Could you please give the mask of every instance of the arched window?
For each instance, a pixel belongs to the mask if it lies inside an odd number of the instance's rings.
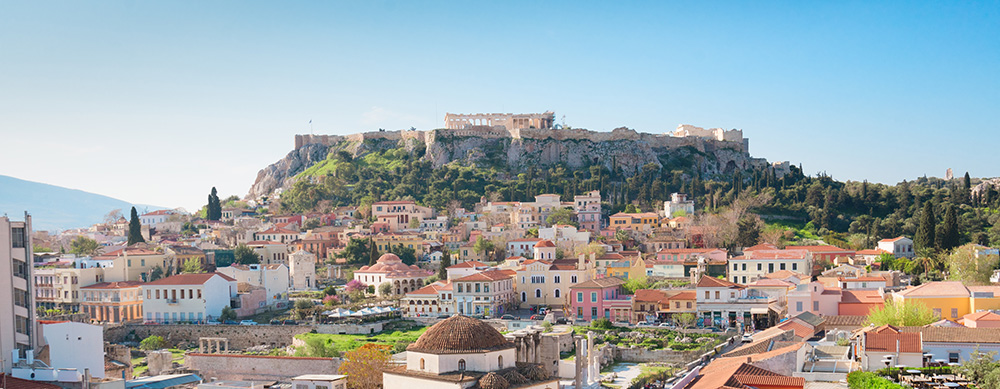
[[[561,293],[559,289],[555,289],[554,292],[554,297],[557,298],[561,297]]]
[[[540,289],[536,289],[535,294],[536,298],[541,298],[541,291]]]
[[[464,359],[460,359],[458,362],[458,370],[461,371],[465,371],[466,367],[466,362]]]
[[[503,369],[503,359],[502,355],[500,356],[498,356],[498,369]]]
[[[521,301],[524,302],[526,301],[526,292],[523,292],[522,290],[521,295]]]
[[[420,370],[424,370],[425,368],[425,361],[422,357],[420,360]]]

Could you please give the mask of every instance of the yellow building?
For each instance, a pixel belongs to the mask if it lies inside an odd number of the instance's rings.
[[[105,282],[128,281],[137,281],[148,282],[150,275],[154,269],[158,267],[165,272],[170,265],[165,254],[161,252],[151,249],[151,246],[138,244],[105,254],[95,259],[113,259],[113,266],[105,269]]]
[[[390,246],[397,246],[402,245],[405,247],[415,249],[415,255],[419,257],[424,254],[424,249],[423,244],[424,240],[419,234],[393,233],[381,233],[373,236],[373,241],[378,251],[384,253],[390,251]]]
[[[953,320],[957,320],[968,314],[984,310],[1000,309],[1000,286],[967,286],[957,281],[932,282],[891,294],[895,302],[914,301],[922,303],[932,310],[939,317]]]
[[[659,214],[650,212],[642,213],[623,213],[621,212],[609,217],[609,227],[616,230],[621,229],[640,229],[647,225],[650,228],[656,228],[659,223]]]
[[[606,267],[606,275],[610,277],[616,277],[625,280],[639,278],[643,277],[647,275],[647,269],[646,262],[640,257],[630,257],[620,261],[609,263]]]
[[[524,261],[521,267],[516,270],[515,282],[517,302],[521,308],[528,308],[532,306],[546,306],[557,309],[569,307],[568,298],[570,286],[594,279],[596,274],[594,263],[597,255],[593,255],[588,260],[582,255],[576,260],[557,260],[553,261],[533,259]]]

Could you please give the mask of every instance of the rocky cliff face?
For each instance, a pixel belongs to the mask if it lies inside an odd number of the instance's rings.
[[[275,190],[289,186],[294,183],[296,175],[314,164],[327,158],[329,146],[315,143],[305,145],[289,153],[279,161],[259,171],[254,183],[250,189],[247,198],[254,199],[267,195],[271,195]]]
[[[496,137],[434,133],[427,137],[401,136],[393,132],[337,137],[302,139],[296,138],[297,149],[281,160],[260,171],[248,194],[248,198],[257,198],[293,184],[296,175],[314,164],[323,160],[333,151],[344,150],[358,157],[378,149],[402,147],[412,152],[421,145],[426,146],[423,158],[438,167],[451,163],[495,168],[515,174],[525,171],[529,167],[544,167],[562,164],[570,168],[580,168],[597,164],[612,170],[619,169],[627,175],[635,174],[648,164],[671,169],[696,170],[705,176],[722,175],[768,165],[766,160],[752,158],[746,150],[746,143],[714,140],[696,137],[676,137],[637,133],[632,130],[621,128],[609,133],[588,132],[579,134],[571,132],[553,133],[558,136]],[[308,143],[320,138],[322,143]]]

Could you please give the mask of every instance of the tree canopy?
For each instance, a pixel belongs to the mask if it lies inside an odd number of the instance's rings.
[[[877,326],[883,325],[904,326],[921,326],[935,322],[939,319],[924,303],[912,300],[904,300],[900,302],[890,299],[888,299],[884,306],[871,310],[866,320],[867,324],[873,324]]]
[[[78,236],[70,243],[70,252],[79,256],[92,256],[98,254],[99,248],[98,242],[85,236]]]
[[[255,264],[260,263],[260,257],[253,249],[248,246],[244,244],[239,244],[234,248],[233,253],[235,263],[244,265],[249,264]]]
[[[127,244],[130,245],[137,243],[145,242],[141,232],[141,226],[136,208],[134,206],[131,208],[130,217]]]

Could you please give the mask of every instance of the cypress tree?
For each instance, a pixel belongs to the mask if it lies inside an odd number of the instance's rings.
[[[372,266],[376,264],[378,257],[378,249],[377,251],[376,246],[374,243],[373,238],[370,238],[369,242],[370,250],[370,259],[369,266]]]
[[[131,209],[129,225],[129,230],[127,244],[131,245],[135,243],[146,242],[142,236],[141,231],[141,227],[137,212],[134,206]]]
[[[936,219],[933,210],[933,205],[931,201],[925,201],[924,204],[915,238],[915,246],[919,249],[933,249],[935,242],[935,235]]]
[[[206,216],[208,220],[220,220],[222,211],[221,210],[221,202],[217,194],[217,191],[215,187],[213,187],[209,196],[208,197],[207,212]]]
[[[945,250],[949,250],[958,246],[959,244],[959,235],[957,217],[955,207],[949,204],[947,208],[943,223],[943,227],[941,241],[941,249]]]
[[[445,249],[442,253],[442,256],[438,272],[438,277],[442,280],[447,280],[447,270],[446,272],[447,267],[451,266],[451,261],[450,254],[449,250]]]

